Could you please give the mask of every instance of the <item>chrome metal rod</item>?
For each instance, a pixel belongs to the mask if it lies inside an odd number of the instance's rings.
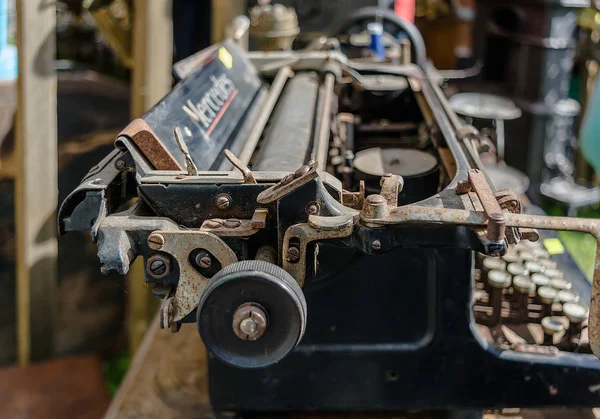
[[[248,165],[258,142],[268,121],[285,85],[287,81],[294,73],[288,65],[280,69],[271,85],[269,93],[264,105],[264,109],[259,116],[240,154],[239,159],[245,167]]]

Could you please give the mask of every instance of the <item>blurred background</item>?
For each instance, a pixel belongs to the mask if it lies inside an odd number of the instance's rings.
[[[0,400],[14,404],[13,392],[38,382],[40,409],[51,409],[51,399],[70,396],[86,402],[81,414],[71,410],[72,417],[100,417],[106,409],[156,313],[157,303],[143,287],[143,271],[138,267],[126,278],[101,276],[95,247],[84,232],[57,237],[54,216],[58,204],[73,190],[88,171],[113,149],[114,139],[130,120],[143,114],[171,89],[171,64],[225,38],[234,16],[245,15],[257,2],[242,0],[0,0],[0,285],[0,386]],[[564,214],[598,218],[600,197],[594,165],[599,168],[600,146],[594,138],[600,113],[593,100],[600,57],[600,14],[592,1],[446,0],[380,1],[279,0],[296,11],[301,32],[295,42],[300,46],[328,31],[340,16],[355,8],[375,5],[393,9],[416,22],[425,39],[432,62],[455,81],[443,87],[448,95],[477,90],[510,98],[521,110],[518,116],[503,121],[506,141],[503,160],[524,175],[516,186],[528,191],[528,198],[552,215]],[[581,269],[590,277],[594,266],[595,240],[572,232],[559,236]],[[78,371],[76,379],[67,379],[59,386],[47,385],[74,368]]]

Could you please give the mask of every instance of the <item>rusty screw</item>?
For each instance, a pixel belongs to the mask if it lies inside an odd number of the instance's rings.
[[[219,219],[208,219],[203,225],[204,227],[212,229],[218,228],[223,226],[223,221]]]
[[[241,225],[241,221],[236,219],[228,219],[224,221],[223,225],[227,228],[236,228],[240,226]]]
[[[148,246],[153,250],[159,250],[163,247],[165,243],[165,239],[164,236],[158,233],[152,233],[148,238]]]
[[[380,240],[373,240],[371,244],[372,249],[377,251],[381,249],[381,244]]]
[[[298,247],[292,246],[288,248],[286,259],[289,263],[296,263],[299,261],[300,257],[300,251]]]
[[[121,159],[120,159],[115,162],[115,167],[117,170],[121,170],[125,169],[126,165],[125,161]]]
[[[205,268],[205,269],[209,268],[212,264],[212,260],[210,256],[207,252],[201,252],[195,257],[196,262],[201,268]]]
[[[146,267],[147,273],[154,278],[159,279],[164,277],[169,274],[170,268],[170,264],[168,260],[164,257],[160,255],[154,255],[148,259]]]
[[[232,203],[232,199],[230,195],[223,193],[224,194],[219,194],[216,198],[215,202],[217,207],[221,210],[226,210],[230,208]]]
[[[310,202],[307,206],[306,208],[306,212],[310,215],[314,215],[318,214],[320,207],[319,209],[319,204],[318,204],[314,202]]]

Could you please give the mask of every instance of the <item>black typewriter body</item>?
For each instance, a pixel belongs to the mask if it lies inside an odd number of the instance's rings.
[[[132,122],[117,139],[115,150],[93,169],[60,207],[59,222],[61,232],[90,229],[103,270],[125,274],[136,257],[144,258],[147,282],[161,302],[160,324],[176,333],[183,323],[195,323],[209,352],[209,387],[213,408],[227,411],[462,409],[543,406],[597,406],[600,381],[600,361],[595,357],[594,308],[591,285],[579,274],[568,275],[582,307],[591,303],[589,320],[567,322],[560,301],[543,302],[533,288],[521,294],[511,285],[494,289],[485,257],[499,261],[507,254],[526,255],[525,243],[547,237],[535,230],[578,230],[597,235],[597,221],[525,214],[515,193],[491,186],[475,147],[479,133],[455,116],[442,92],[438,72],[422,57],[421,40],[410,30],[414,58],[396,63],[377,63],[346,55],[341,49],[264,52],[245,52],[229,40],[175,65],[176,85],[146,116]],[[547,338],[545,317],[555,317],[563,329]],[[539,260],[548,258],[538,246]]]

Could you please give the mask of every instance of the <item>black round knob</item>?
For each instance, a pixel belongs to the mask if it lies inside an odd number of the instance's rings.
[[[280,267],[265,261],[250,260],[237,262],[224,268],[215,275],[202,295],[197,312],[197,321],[199,333],[208,349],[220,360],[231,365],[243,368],[256,368],[265,367],[281,360],[298,344],[304,333],[306,322],[306,302],[302,290],[292,276]]]

